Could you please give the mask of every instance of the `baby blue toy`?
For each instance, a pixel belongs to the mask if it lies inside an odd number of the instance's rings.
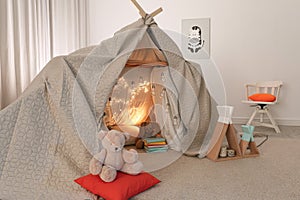
[[[242,128],[243,133],[242,138],[242,140],[249,142],[254,142],[253,131],[254,133],[254,126],[248,125],[243,125],[241,126]]]

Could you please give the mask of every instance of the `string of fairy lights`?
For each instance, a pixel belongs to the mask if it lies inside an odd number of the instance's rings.
[[[124,120],[130,124],[136,125],[136,124],[140,123],[148,117],[149,111],[148,109],[153,106],[153,101],[151,106],[149,105],[149,101],[147,101],[147,98],[151,98],[151,102],[156,95],[157,89],[156,84],[148,81],[142,76],[137,77],[138,83],[133,80],[126,80],[122,75],[118,80],[113,90],[110,100],[108,104],[111,110],[111,117],[114,123],[118,124],[120,121],[124,122]],[[166,95],[166,88],[162,87],[158,97],[162,99],[162,105],[166,113],[168,113],[170,108],[170,104]],[[173,115],[173,123],[175,126],[178,125],[178,117]],[[160,79],[165,83],[166,79],[165,73],[162,72]]]

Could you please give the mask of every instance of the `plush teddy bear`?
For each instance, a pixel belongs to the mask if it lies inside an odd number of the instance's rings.
[[[111,130],[109,131],[100,131],[99,138],[102,142],[102,149],[98,154],[94,155],[90,162],[89,167],[90,173],[94,175],[99,175],[102,180],[106,182],[111,182],[115,180],[117,173],[117,171],[121,171],[128,174],[135,175],[139,174],[142,171],[143,165],[138,159],[138,155],[137,151],[133,149],[127,150],[123,148],[125,143],[126,137],[130,136],[117,130]]]
[[[143,138],[156,137],[162,137],[161,134],[161,130],[159,124],[155,122],[145,122],[141,123],[139,134],[136,140],[136,142],[135,144],[137,149],[142,149],[144,146]]]

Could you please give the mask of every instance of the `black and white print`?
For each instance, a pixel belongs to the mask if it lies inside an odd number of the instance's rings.
[[[206,59],[210,57],[210,18],[203,18],[199,19],[183,19],[182,22],[182,32],[183,36],[182,47],[184,53],[187,58],[196,59]]]

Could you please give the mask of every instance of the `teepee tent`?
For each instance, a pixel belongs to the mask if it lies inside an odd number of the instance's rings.
[[[117,90],[115,100],[111,105],[112,114],[116,114],[120,123],[124,125],[128,116],[132,117],[127,128],[138,124],[131,124],[135,116],[142,116],[136,110],[143,106],[145,101],[149,101],[154,119],[160,125],[162,134],[167,140],[172,151],[203,158],[206,154],[215,120],[211,118],[215,105],[206,88],[204,80],[198,66],[184,59],[179,49],[171,38],[158,27],[153,18],[160,10],[149,15],[141,11],[142,18],[115,33],[113,37],[102,42],[97,46],[93,46],[78,50],[66,56],[57,57],[51,60],[18,99],[0,112],[0,199],[80,199],[93,198],[93,196],[75,184],[74,179],[88,173],[88,164],[93,154],[99,151],[101,144],[96,137],[99,130],[108,128],[105,119],[108,101],[113,100],[112,93]],[[132,91],[136,91],[134,87],[124,93],[127,99],[120,100],[122,92],[118,91],[117,85],[126,88],[132,86],[148,86],[150,97],[140,96],[134,104],[135,112],[125,111],[130,102]],[[128,71],[137,74],[126,77]]]

